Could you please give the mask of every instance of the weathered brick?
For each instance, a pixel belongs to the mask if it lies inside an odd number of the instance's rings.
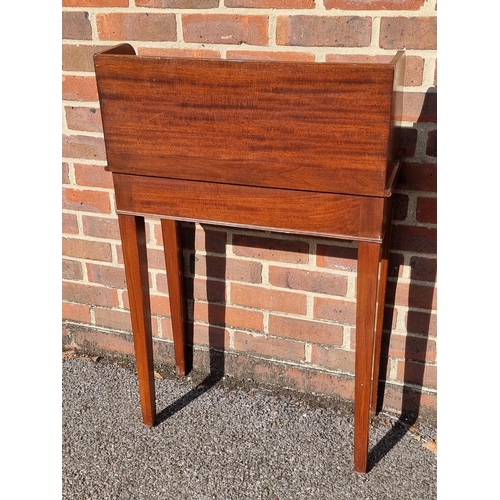
[[[416,218],[419,223],[424,223],[437,224],[437,198],[418,197],[417,203]]]
[[[67,39],[92,40],[92,29],[88,12],[80,11],[67,11],[62,13],[62,39]]]
[[[315,6],[315,0],[224,0],[225,7],[250,8],[280,9],[313,9]]]
[[[382,17],[380,23],[380,36],[379,43],[381,48],[390,49],[412,49],[433,50],[437,48],[437,21],[436,17]]]
[[[317,321],[311,321],[288,317],[278,316],[271,314],[269,317],[269,334],[276,336],[322,344],[333,345],[342,345],[343,341],[343,326],[324,323]]]
[[[409,190],[433,192],[437,192],[437,165],[430,163],[404,162],[401,168],[397,181],[397,188],[401,190]]]
[[[123,268],[93,263],[86,263],[88,279],[91,282],[117,288],[126,288],[125,272]]]
[[[219,0],[135,0],[135,5],[139,7],[166,8],[189,9],[203,9],[216,8],[219,4]]]
[[[82,221],[83,231],[86,236],[105,239],[120,240],[120,236],[118,222],[117,218],[102,217],[82,215]]]
[[[394,196],[393,221],[394,220],[402,221],[406,219],[408,213],[408,209],[409,199],[408,195],[400,193],[396,193]]]
[[[98,102],[98,97],[97,84],[94,76],[86,76],[64,75],[62,77],[62,96],[64,100],[75,101],[85,101]]]
[[[91,319],[90,311],[90,307],[85,304],[79,304],[66,302],[62,302],[62,316],[63,320],[67,320],[85,323],[90,323]]]
[[[226,298],[226,286],[225,282],[221,281],[198,279],[190,280],[186,283],[186,292],[187,296],[191,296],[196,300],[207,300],[211,302],[225,302]],[[162,279],[162,276],[157,279]],[[160,290],[159,285],[157,290]]]
[[[422,387],[437,388],[437,367],[434,365],[425,364],[406,360],[407,361],[398,361],[397,366],[397,377],[400,381],[417,385]]]
[[[342,323],[350,324],[354,325],[356,320],[356,305],[354,302],[350,302],[328,298],[318,297],[314,297],[314,317],[317,318],[330,320]]]
[[[436,254],[437,248],[437,232],[435,228],[417,227],[398,224],[393,226],[392,232],[391,245],[393,249],[419,253]]]
[[[109,48],[109,46],[103,45],[63,44],[62,47],[62,67],[63,71],[71,71],[94,72],[93,55],[98,52],[100,52]]]
[[[101,286],[85,285],[85,284],[63,281],[62,286],[62,299],[71,302],[108,307],[116,307],[118,304],[118,298],[116,289]]]
[[[264,314],[259,311],[236,307],[232,307],[221,304],[215,304],[197,301],[193,302],[193,316],[195,321],[201,321],[209,323],[213,325],[218,325],[235,328],[246,329],[257,331],[263,331],[264,325],[263,320]]]
[[[226,259],[225,257],[197,255],[193,255],[190,264],[191,272],[199,275],[203,275],[211,278],[224,279],[232,281],[241,281],[251,283],[262,283],[262,264],[258,262],[235,259]]]
[[[303,343],[280,338],[273,338],[261,335],[253,335],[245,332],[237,331],[234,334],[234,349],[238,351],[242,351],[246,353],[252,353],[260,355],[300,362],[305,360],[305,347]]]
[[[78,234],[79,230],[78,229],[78,224],[76,215],[72,214],[63,213],[62,216],[62,233],[69,234]]]
[[[96,16],[97,23],[97,27],[100,40],[122,40],[129,41],[133,40],[152,41],[175,41],[177,37],[176,30],[176,19],[175,14],[171,13],[106,13],[101,13]]]
[[[229,349],[229,334],[225,329],[201,324],[195,324],[193,327],[193,345],[200,345],[209,346],[213,349]]]
[[[246,285],[231,283],[230,288],[231,303],[265,310],[286,312],[294,314],[306,314],[306,296],[303,294],[268,289],[256,286]]]
[[[63,259],[62,264],[62,278],[69,280],[83,280],[83,275],[82,266],[80,262],[75,260]]]
[[[129,332],[132,332],[131,320],[129,311],[128,311],[98,307],[94,307],[95,325],[103,327],[110,328],[114,330],[121,330]]]
[[[112,173],[105,170],[104,166],[74,163],[74,167],[76,184],[80,186],[89,187],[95,187],[111,189],[113,188]]]
[[[328,273],[274,266],[269,266],[269,281],[271,285],[295,290],[299,290],[332,295],[345,296],[347,292],[347,287],[348,281],[347,277]]]
[[[433,130],[428,133],[428,136],[426,149],[426,153],[428,156],[437,157],[437,130]]]
[[[233,251],[236,255],[254,258],[261,260],[270,260],[282,262],[301,263],[307,263],[309,259],[309,246],[307,242],[295,240],[281,240],[279,239],[245,235],[233,235]]]
[[[316,265],[319,267],[323,267],[336,270],[345,271],[357,271],[357,248],[343,247],[333,245],[319,244],[317,245],[316,260]]]
[[[129,0],[63,0],[62,3],[63,7],[117,7],[129,7]]]
[[[315,59],[315,55],[311,53],[285,51],[281,52],[275,51],[257,51],[235,50],[228,50],[226,53],[226,59],[231,60],[245,60],[268,61],[308,61],[313,62]]]
[[[408,92],[404,92],[402,98],[402,114],[401,118],[403,121],[418,122],[437,122],[437,93],[429,91],[426,93]]]
[[[351,351],[347,351],[325,346],[313,345],[311,352],[311,364],[318,365],[333,370],[340,370],[340,371],[354,374],[354,363],[355,353]]]
[[[366,47],[370,45],[371,41],[371,29],[372,21],[371,17],[347,16],[335,17],[300,15],[287,17],[283,16],[277,18],[276,39],[278,45],[308,46],[325,47]]]
[[[268,41],[268,17],[255,15],[223,14],[183,14],[182,21],[184,40],[189,43],[194,43],[239,44],[245,43],[249,45],[267,45]]]
[[[387,285],[387,293],[386,300],[387,304],[391,304],[407,306],[420,309],[435,310],[437,309],[437,291],[435,287],[423,284],[409,283],[404,283],[400,281],[394,281],[390,280]]]
[[[63,140],[62,149],[63,157],[105,161],[106,159],[105,147],[103,138],[90,136],[78,135],[63,135]]]
[[[92,107],[84,107],[66,106],[65,108],[66,122],[69,129],[74,130],[92,132],[98,132],[102,133],[102,125],[100,109]]]
[[[411,270],[410,279],[413,281],[426,281],[433,282],[436,280],[437,270],[437,258],[429,258],[414,256],[412,256],[410,260],[410,266]]]
[[[192,49],[170,48],[141,47],[140,47],[137,50],[138,55],[143,56],[150,56],[167,57],[171,58],[175,57],[182,58],[191,58],[214,59],[220,59],[221,56],[219,51],[206,49]]]
[[[102,242],[91,241],[78,238],[74,238],[64,237],[62,241],[62,252],[64,256],[110,262],[111,262],[111,247],[108,243]]]
[[[346,10],[419,10],[424,4],[424,0],[324,0],[324,5],[327,10],[333,9]]]
[[[62,162],[62,184],[68,184],[70,183],[69,170],[69,164],[66,162]]]
[[[109,194],[105,192],[88,190],[80,190],[68,188],[63,188],[63,209],[76,210],[87,212],[106,213],[110,213],[111,209]]]
[[[410,310],[408,310],[406,318],[406,328],[408,333],[415,333],[420,335],[431,336],[437,336],[437,315],[434,313]]]
[[[429,361],[434,362],[436,359],[436,342],[433,340],[421,337],[417,337],[412,335],[402,335],[391,333],[388,349],[388,354],[393,357],[421,361]],[[384,346],[387,347],[387,339],[384,337]]]

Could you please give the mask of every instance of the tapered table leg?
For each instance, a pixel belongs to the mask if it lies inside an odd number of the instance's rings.
[[[183,274],[182,241],[181,234],[181,225],[178,221],[166,219],[162,219],[161,224],[166,265],[172,324],[175,356],[176,367],[179,375],[186,375],[186,352],[185,301]]]
[[[363,473],[367,472],[368,445],[370,417],[371,387],[372,382],[375,328],[376,326],[378,277],[381,243],[359,242],[358,249],[357,305],[356,322],[355,386],[354,444],[354,471]]]
[[[146,249],[145,222],[143,217],[131,215],[124,215],[118,214],[121,237],[128,293],[129,299],[137,369],[143,423],[148,426],[154,426],[156,414],[151,320],[148,272]]]
[[[389,224],[382,244],[381,255],[381,259],[379,271],[379,278],[377,298],[377,311],[376,328],[374,352],[374,357],[373,378],[371,400],[371,414],[376,415],[378,392],[381,349],[386,290],[388,273],[388,268],[391,233],[391,225]]]

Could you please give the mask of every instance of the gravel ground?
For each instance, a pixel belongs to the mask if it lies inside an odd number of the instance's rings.
[[[377,499],[435,499],[437,458],[431,448],[436,438],[436,429],[420,427],[409,430],[391,416],[382,414],[373,419],[370,437],[370,472],[365,475],[353,473],[353,417],[351,405],[333,400],[239,384],[225,378],[213,387],[205,387],[193,378],[166,377],[156,380],[157,408],[161,417],[157,427],[147,429],[141,422],[136,375],[131,366],[106,359],[96,360],[77,358],[63,360],[62,499],[131,499],[135,500],[164,499],[281,499]]]

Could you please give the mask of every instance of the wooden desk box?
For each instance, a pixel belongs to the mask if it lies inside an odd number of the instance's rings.
[[[357,318],[356,325],[355,408],[354,469],[366,472],[370,410],[375,411],[388,254],[392,191],[402,156],[395,127],[398,91],[404,70],[404,54],[400,52],[387,64],[357,64],[207,60],[136,56],[132,46],[123,44],[94,56],[108,164],[113,176],[131,310],[143,419],[145,425],[155,425],[155,402],[148,280],[143,216],[160,216],[164,240],[177,372],[185,375],[185,299],[182,284],[182,246],[179,220],[354,240],[358,240]]]

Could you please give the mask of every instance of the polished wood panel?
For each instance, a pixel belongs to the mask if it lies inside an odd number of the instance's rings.
[[[388,64],[361,64],[204,60],[197,60],[194,66],[192,59],[130,56],[130,46],[126,46],[126,54],[104,53],[95,55],[95,66],[102,114],[108,118],[103,121],[109,170],[119,172],[218,182],[353,194],[383,196],[396,161],[397,145],[393,143],[395,111],[393,104],[395,77],[403,63],[401,52]]]

